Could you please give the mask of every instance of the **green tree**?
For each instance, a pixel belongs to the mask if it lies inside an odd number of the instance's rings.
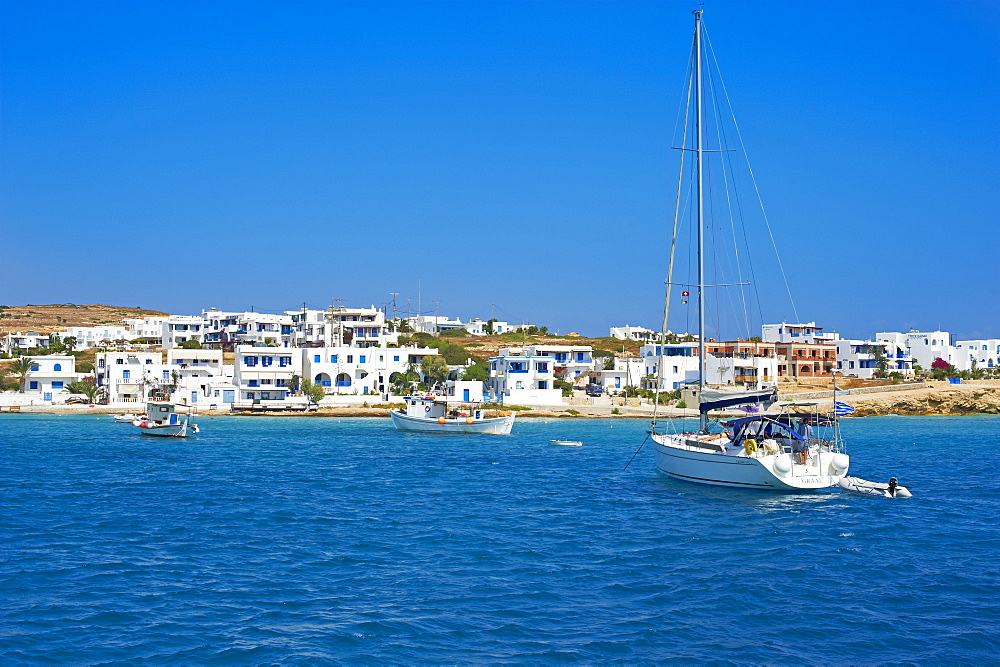
[[[494,324],[498,321],[494,318],[490,318],[485,325],[484,330],[486,334],[491,336],[495,334],[495,329]]]
[[[393,389],[393,393],[397,395],[409,395],[405,393],[414,383],[418,382],[420,378],[413,364],[409,363],[405,372],[401,373],[394,373],[390,380],[390,383]]]
[[[20,357],[9,366],[11,373],[15,375],[18,379],[19,392],[25,393],[25,384],[27,375],[32,369],[35,363],[30,357]]]
[[[82,381],[78,381],[69,383],[66,388],[73,394],[82,394],[86,396],[89,402],[93,403],[105,393],[105,389],[96,384],[96,380],[92,377],[85,377]]]
[[[48,348],[50,353],[58,353],[64,351],[65,347],[62,341],[60,336],[54,333],[49,335]]]
[[[177,346],[178,348],[187,349],[202,349],[202,345],[199,341],[192,339],[181,342]]]
[[[293,374],[288,382],[287,386],[289,393],[293,395],[297,394],[300,388],[301,378],[298,374]]]
[[[488,381],[490,375],[488,366],[480,362],[476,362],[466,368],[463,372],[460,379],[464,381],[479,381],[484,382]]]
[[[74,351],[79,342],[77,338],[73,336],[67,336],[62,342],[66,352],[71,353]]]
[[[308,379],[303,379],[301,382],[301,390],[308,400],[310,404],[314,404],[318,405],[320,401],[324,398],[326,394],[325,389],[321,383],[312,381]]]
[[[449,372],[448,366],[443,356],[439,355],[429,355],[424,357],[421,363],[421,370],[428,384],[433,384],[443,382],[447,379]]]

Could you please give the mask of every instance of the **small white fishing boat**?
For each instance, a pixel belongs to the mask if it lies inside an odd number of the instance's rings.
[[[142,435],[166,437],[188,437],[199,433],[199,427],[193,420],[193,413],[181,414],[175,413],[175,405],[168,401],[154,401],[147,402],[147,410],[146,414],[132,421],[132,425],[138,428]]]
[[[855,477],[845,477],[840,480],[838,486],[843,490],[861,494],[879,497],[904,498],[911,498],[912,494],[907,487],[900,485],[895,477],[890,478],[889,483],[882,483],[865,480]]]
[[[138,419],[145,418],[146,415],[124,414],[113,415],[113,421],[116,423],[128,423],[130,424],[134,421]]]
[[[559,446],[578,447],[582,446],[582,441],[562,440],[554,439],[549,441],[552,445]]]
[[[395,428],[399,430],[453,433],[510,434],[515,415],[488,417],[485,410],[478,408],[455,408],[449,409],[446,396],[428,396],[426,397],[405,397],[405,408],[390,410],[390,415]]]

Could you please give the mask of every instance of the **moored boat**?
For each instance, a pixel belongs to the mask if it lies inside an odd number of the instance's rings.
[[[394,427],[399,430],[453,433],[510,434],[515,417],[513,413],[506,416],[487,416],[487,411],[479,407],[449,408],[446,396],[427,396],[425,397],[405,397],[404,408],[391,410],[390,414]]]
[[[688,98],[695,106],[693,117],[685,110],[680,177],[666,285],[662,332],[667,331],[672,285],[697,288],[697,331],[698,349],[697,388],[689,398],[697,403],[699,418],[697,429],[678,432],[666,424],[658,424],[655,412],[649,432],[657,468],[670,477],[694,483],[731,487],[786,491],[814,490],[835,487],[847,474],[850,463],[839,436],[838,413],[832,415],[764,414],[777,400],[777,389],[757,381],[755,368],[742,387],[709,388],[706,376],[711,370],[706,351],[706,289],[749,286],[739,265],[735,271],[740,281],[706,284],[706,255],[716,258],[719,254],[706,250],[706,230],[716,228],[715,220],[706,220],[704,174],[708,153],[730,153],[729,148],[706,149],[704,145],[709,136],[726,137],[724,132],[707,133],[704,112],[706,67],[715,61],[704,54],[702,11],[694,11],[695,21]],[[685,152],[693,152],[695,161],[694,190],[696,197],[691,213],[696,230],[697,275],[695,283],[673,283],[675,251],[677,247]],[[755,415],[721,422],[722,429],[709,424],[709,413],[736,408]],[[656,388],[662,391],[664,358],[657,363]],[[692,122],[693,147],[687,146],[687,127]],[[748,330],[749,316],[745,298],[743,321]],[[815,437],[815,429],[829,430],[827,437]],[[741,255],[738,246],[729,257],[736,261]],[[709,112],[708,119],[718,119],[723,114]],[[732,163],[719,160],[732,170]],[[713,274],[726,273],[714,267]]]
[[[199,426],[194,422],[192,413],[181,414],[175,413],[176,406],[168,401],[154,401],[147,402],[147,411],[143,416],[132,421],[132,425],[138,428],[142,435],[166,437],[188,437],[199,433]]]

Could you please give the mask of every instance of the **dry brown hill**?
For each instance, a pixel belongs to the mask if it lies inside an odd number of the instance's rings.
[[[33,331],[43,334],[63,330],[69,326],[91,326],[103,324],[118,324],[124,318],[168,315],[163,312],[135,307],[124,307],[99,304],[66,304],[32,305],[22,306],[0,306],[0,333]]]

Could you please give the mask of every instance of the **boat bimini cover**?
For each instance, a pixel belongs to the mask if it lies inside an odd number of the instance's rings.
[[[780,435],[802,442],[805,438],[796,431],[792,422],[786,418],[777,418],[765,416],[754,416],[723,422],[725,426],[733,428],[732,442],[736,445],[741,444],[746,438],[755,437],[777,435],[774,431],[780,431]],[[773,432],[768,432],[769,428]]]

